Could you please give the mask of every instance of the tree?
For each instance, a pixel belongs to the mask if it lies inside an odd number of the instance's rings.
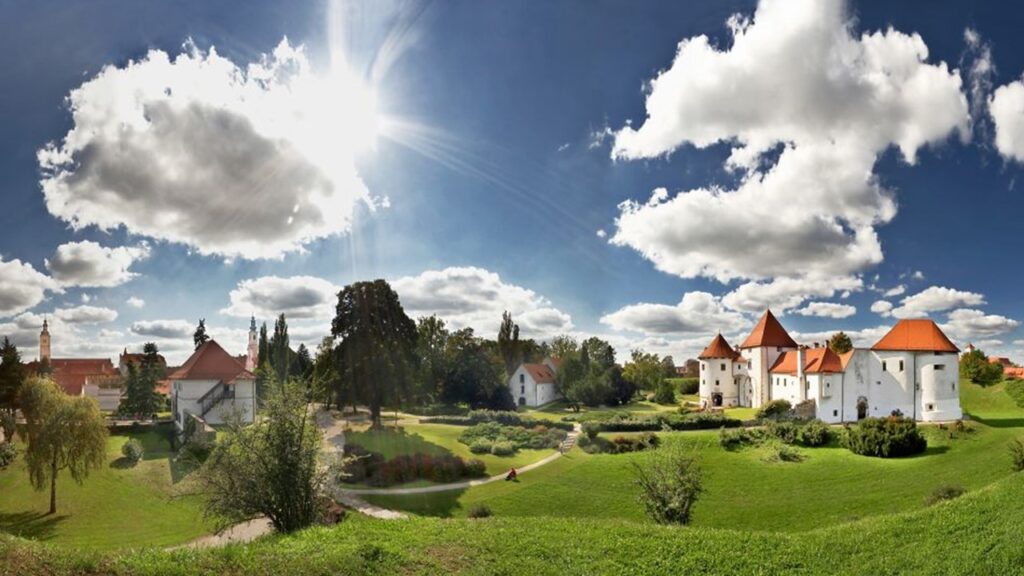
[[[196,350],[204,344],[210,339],[206,332],[205,319],[201,318],[195,331],[193,336],[194,344],[194,349]]]
[[[635,482],[642,489],[639,499],[648,515],[658,524],[688,524],[694,505],[703,491],[702,474],[697,462],[678,449],[662,448],[645,466],[635,462],[632,465],[636,477]]]
[[[263,366],[269,363],[270,356],[269,351],[270,349],[269,344],[267,327],[265,322],[263,322],[259,332],[258,351],[257,366]]]
[[[320,505],[324,474],[319,468],[320,434],[307,408],[305,387],[295,380],[271,386],[265,404],[264,417],[245,424],[239,411],[226,417],[226,434],[219,434],[217,444],[197,475],[197,486],[205,501],[207,515],[235,522],[266,516],[278,532],[291,532],[309,526],[319,518],[322,511]]]
[[[379,429],[381,406],[386,402],[398,402],[413,370],[418,335],[415,323],[405,314],[397,294],[384,279],[370,282],[358,282],[347,286],[339,293],[335,317],[332,322],[332,335],[339,339],[339,373],[343,382],[370,406],[372,426]]]
[[[448,371],[447,352],[449,334],[444,321],[436,316],[432,316],[420,318],[417,324],[417,344],[416,355],[419,361],[417,384],[417,389],[414,398],[422,405],[441,397]]]
[[[1002,379],[1003,368],[1002,364],[989,362],[986,354],[980,349],[974,349],[962,354],[960,361],[960,375],[971,380],[973,383],[984,385],[995,383]]]
[[[844,354],[852,350],[853,350],[853,343],[849,336],[844,331],[839,331],[831,336],[828,343],[828,347],[834,352],[838,354]]]
[[[657,354],[646,353],[638,349],[631,352],[631,361],[625,365],[623,373],[624,378],[634,384],[639,390],[656,391],[664,378],[664,368]]]
[[[606,401],[607,405],[624,405],[631,402],[636,393],[636,386],[624,378],[622,369],[617,365],[612,365],[607,371],[608,379],[610,386],[609,395]]]
[[[161,397],[156,391],[157,385],[162,376],[158,349],[156,343],[146,343],[143,348],[143,356],[141,366],[133,362],[129,362],[127,367],[128,371],[124,384],[125,393],[121,400],[118,410],[122,414],[135,416],[137,418],[149,418],[159,409],[161,402]]]
[[[323,338],[317,350],[313,363],[310,380],[312,401],[324,403],[329,408],[331,404],[331,400],[338,386],[338,373],[336,365],[334,338],[329,336]],[[337,407],[342,408],[342,399],[338,398]]]
[[[575,351],[567,351],[561,358],[559,369],[555,375],[556,386],[574,411],[579,411],[585,394],[577,389],[588,374],[588,367],[583,361],[579,352]]]
[[[599,370],[603,371],[608,369],[615,365],[615,353],[614,349],[608,342],[596,337],[590,337],[580,345],[581,350],[585,350],[590,363],[596,365]]]
[[[290,373],[290,365],[293,353],[290,348],[288,331],[288,327],[285,314],[281,313],[275,322],[273,335],[269,343],[270,353],[270,363],[273,368],[277,382],[282,382],[286,381]]]
[[[312,359],[309,351],[305,344],[300,343],[295,355],[291,368],[291,375],[303,381],[308,381],[310,375],[310,371],[312,367]]]
[[[514,402],[505,382],[503,361],[489,350],[482,339],[475,337],[472,328],[465,328],[449,335],[445,355],[446,370],[440,397],[443,402],[453,404],[463,402],[468,403],[473,407],[505,410],[514,409]]]
[[[103,417],[96,402],[86,397],[69,397],[51,380],[35,377],[27,380],[22,391],[21,406],[26,420],[27,440],[25,460],[33,487],[41,492],[49,484],[50,492],[50,514],[56,513],[56,486],[59,473],[66,469],[74,481],[80,485],[91,471],[100,468],[105,463],[107,431]]]
[[[0,347],[0,410],[13,414],[18,406],[18,396],[26,376],[26,370],[16,346],[5,336]]]
[[[671,405],[676,403],[675,389],[671,382],[666,379],[662,379],[655,390],[654,402],[665,405]]]
[[[676,375],[676,370],[674,360],[670,354],[662,358],[661,362],[663,370],[663,378],[674,378]]]
[[[575,339],[567,335],[554,336],[549,345],[551,357],[562,359],[569,355],[578,351],[579,347]]]
[[[510,312],[505,311],[502,316],[502,320],[499,330],[497,341],[498,348],[503,361],[506,375],[510,376],[522,362],[522,351],[519,339],[519,326],[513,322]]]

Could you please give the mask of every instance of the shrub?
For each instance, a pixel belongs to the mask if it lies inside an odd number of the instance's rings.
[[[799,431],[799,427],[795,423],[787,421],[770,421],[765,428],[766,435],[770,437],[778,440],[785,444],[791,444],[796,443]]]
[[[558,429],[550,429],[546,426],[540,425],[530,428],[519,426],[507,426],[494,422],[483,422],[466,428],[459,436],[459,442],[468,445],[472,450],[474,445],[482,440],[491,444],[501,441],[511,442],[515,450],[522,449],[552,449],[557,448],[567,435],[565,431]],[[483,443],[478,447],[483,450]]]
[[[966,493],[966,489],[960,486],[954,485],[943,485],[934,489],[930,495],[925,498],[926,505],[933,505],[943,501],[954,499]]]
[[[481,504],[472,506],[467,513],[467,517],[475,519],[491,517],[493,514],[491,510],[488,506]]]
[[[791,404],[786,400],[782,399],[778,399],[769,402],[769,403],[761,407],[756,413],[755,417],[758,419],[769,419],[787,415],[792,408]]]
[[[418,419],[422,423],[431,423],[464,426],[470,426],[487,422],[494,422],[508,426],[518,426],[526,428],[531,428],[541,425],[570,432],[573,428],[572,423],[565,421],[559,422],[543,419],[536,419],[511,411],[479,410],[474,410],[463,416],[435,416]]]
[[[688,395],[697,394],[699,390],[699,378],[693,377],[688,378],[681,378],[673,379],[676,383],[679,394],[684,395]]]
[[[662,524],[687,524],[691,516],[692,508],[697,501],[703,489],[701,471],[695,461],[678,452],[670,452],[660,457],[655,457],[645,467],[633,462],[637,485],[641,488],[639,499],[648,515],[656,522]]]
[[[1005,387],[1006,393],[1011,396],[1011,397],[1019,407],[1024,407],[1024,380],[1011,380],[1006,382]]]
[[[647,432],[636,436],[617,436],[610,440],[599,437],[590,438],[588,437],[580,438],[579,445],[585,452],[592,454],[600,453],[615,454],[634,452],[657,448],[660,444],[660,438],[652,432]]]
[[[474,459],[467,462],[457,456],[449,454],[437,455],[418,453],[410,455],[400,455],[387,460],[379,453],[370,452],[357,444],[346,444],[344,451],[347,458],[339,473],[339,482],[354,483],[364,482],[374,486],[388,486],[420,479],[425,479],[443,483],[453,482],[463,478],[472,478],[484,475],[486,467],[482,461]]]
[[[753,444],[760,441],[759,432],[742,428],[731,429],[723,428],[720,431],[719,440],[720,446],[728,450],[735,450],[745,445]]]
[[[471,459],[465,463],[465,477],[478,478],[486,475],[486,465],[482,460],[476,459]]]
[[[3,440],[8,443],[12,442],[14,436],[16,431],[16,420],[14,414],[6,411],[0,411],[0,431],[2,431]]]
[[[596,422],[602,432],[628,432],[659,431],[665,428],[678,431],[683,430],[711,430],[724,427],[729,428],[740,427],[743,423],[737,419],[727,417],[719,413],[700,412],[682,415],[678,414],[667,413],[639,418],[626,416]]]
[[[830,442],[832,435],[830,427],[822,421],[818,419],[813,419],[799,428],[797,441],[802,445],[809,447],[814,447],[826,445]]]
[[[5,442],[0,445],[0,470],[2,470],[9,466],[15,459],[17,455],[17,449],[13,442]]]
[[[654,402],[665,405],[671,405],[676,403],[675,392],[674,386],[667,380],[662,380],[655,391]]]
[[[927,448],[927,442],[918,429],[914,421],[906,418],[891,416],[887,418],[866,418],[859,421],[857,425],[849,428],[845,440],[846,447],[852,452],[862,455],[877,457],[895,457],[906,456],[921,453]]]
[[[588,439],[592,439],[596,438],[601,430],[600,425],[596,423],[592,422],[586,422],[581,425],[582,432]]]
[[[769,451],[763,459],[767,462],[801,462],[804,458],[803,453],[791,445],[779,442],[774,442],[769,447]]]
[[[470,410],[466,406],[439,404],[434,404],[425,406],[410,408],[407,410],[409,413],[421,416],[467,416]]]
[[[507,441],[499,441],[492,444],[491,454],[497,456],[510,456],[516,453],[517,449],[514,443]]]
[[[493,443],[489,440],[485,438],[478,438],[469,445],[471,453],[478,454],[486,454],[491,452]]]
[[[134,438],[129,438],[122,446],[121,452],[125,459],[126,459],[133,465],[137,464],[144,456],[144,450],[141,442]]]
[[[1015,439],[1009,443],[1009,449],[1011,456],[1013,470],[1017,472],[1024,471],[1024,442],[1020,439]]]

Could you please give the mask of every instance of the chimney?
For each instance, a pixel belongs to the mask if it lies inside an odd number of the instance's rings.
[[[804,372],[806,349],[808,348],[804,345],[799,345],[795,354],[797,355],[796,362],[797,366],[796,371],[797,381],[797,385],[799,389],[799,395],[802,400],[806,400],[805,393],[806,393],[804,381],[805,377]]]

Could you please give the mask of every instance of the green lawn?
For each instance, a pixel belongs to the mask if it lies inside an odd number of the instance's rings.
[[[66,473],[59,476],[57,488],[57,515],[46,515],[49,505],[49,490],[38,492],[31,488],[21,454],[16,463],[0,474],[0,531],[55,543],[65,547],[77,547],[102,550],[129,547],[173,545],[184,542],[210,532],[213,528],[203,519],[199,502],[193,497],[173,497],[174,487],[167,443],[157,431],[130,434],[142,442],[146,451],[144,460],[132,468],[126,467],[119,451],[128,436],[114,435],[108,439],[107,466],[92,472],[80,487]]]
[[[582,407],[578,412],[571,409],[567,403],[561,401],[552,403],[533,409],[519,410],[524,414],[535,418],[559,421],[564,417],[578,417],[583,414],[596,414],[626,412],[635,413],[639,415],[652,414],[659,412],[674,412],[678,410],[681,404],[673,405],[663,405],[641,400],[626,405],[607,408],[594,408]],[[679,396],[681,402],[686,399],[697,398],[694,396]]]
[[[554,450],[520,450],[514,455],[505,457],[473,454],[466,445],[458,442],[458,437],[466,428],[462,426],[413,423],[405,421],[398,427],[389,427],[379,431],[370,430],[345,432],[346,442],[359,444],[371,451],[378,452],[389,458],[402,454],[424,453],[436,455],[450,453],[466,459],[480,459],[487,465],[487,474],[492,475],[503,473],[511,467],[520,467],[542,459],[552,454]]]
[[[699,456],[705,475],[705,493],[695,510],[694,524],[698,526],[777,531],[802,531],[871,516],[920,509],[931,490],[946,484],[957,484],[973,491],[1011,474],[1006,445],[1011,438],[1024,437],[1024,429],[1005,426],[1024,418],[1024,413],[998,386],[986,388],[964,384],[964,406],[983,422],[972,425],[974,431],[950,440],[948,432],[925,426],[930,442],[926,455],[902,459],[876,459],[857,456],[840,447],[801,449],[807,457],[802,463],[763,463],[760,448],[729,452],[718,447],[716,431],[661,434],[667,443],[680,443]],[[461,516],[474,504],[485,503],[500,516],[561,516],[626,519],[646,522],[636,498],[631,462],[643,462],[650,454],[588,455],[576,449],[567,458],[523,475],[517,483],[495,483],[456,493],[401,496],[371,497],[374,503],[426,515]]]

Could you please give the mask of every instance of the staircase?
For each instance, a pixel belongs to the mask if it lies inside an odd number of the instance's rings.
[[[198,401],[200,409],[200,417],[203,419],[212,408],[225,399],[234,398],[234,388],[222,382],[219,382],[203,395]]]
[[[559,446],[559,451],[564,454],[569,452],[576,444],[577,439],[581,431],[579,424],[576,424],[574,428],[573,432],[569,433]]]

